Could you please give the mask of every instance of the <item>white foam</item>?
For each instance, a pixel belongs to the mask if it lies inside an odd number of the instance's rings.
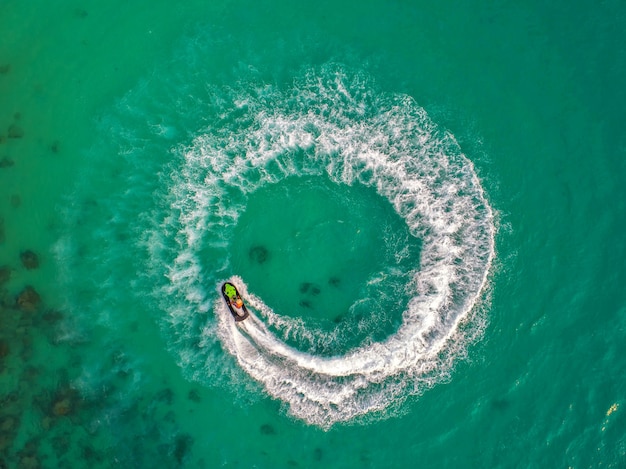
[[[182,299],[176,304],[168,303],[169,320],[175,328],[194,305],[206,307],[207,298],[215,297],[215,291],[206,291],[206,275],[201,268],[201,256],[209,248],[221,263],[212,270],[216,284],[222,280],[219,275],[227,265],[230,234],[245,206],[247,195],[265,184],[276,182],[292,175],[321,175],[339,184],[364,184],[374,187],[380,195],[388,199],[407,224],[412,235],[422,240],[421,264],[412,270],[407,288],[412,293],[397,332],[382,342],[368,344],[337,357],[318,357],[289,347],[268,329],[267,323],[293,334],[307,335],[305,323],[278,315],[263,300],[248,292],[243,278],[236,278],[254,315],[236,327],[222,301],[213,303],[217,321],[217,335],[242,369],[261,384],[270,395],[287,403],[290,413],[310,423],[324,427],[373,412],[379,414],[408,395],[417,393],[448,374],[452,362],[466,339],[458,324],[472,319],[486,282],[494,254],[494,218],[471,162],[461,152],[453,136],[439,130],[409,96],[389,96],[373,91],[367,79],[358,75],[351,77],[338,66],[331,65],[309,73],[285,93],[269,87],[216,91],[224,122],[206,130],[190,146],[178,150],[185,160],[181,170],[172,171],[169,200],[173,215],[167,217],[166,229],[177,230],[177,253],[166,290]],[[204,334],[214,334],[209,325]]]

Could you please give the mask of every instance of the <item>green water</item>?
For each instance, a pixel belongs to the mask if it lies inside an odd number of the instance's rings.
[[[330,355],[349,350],[370,336],[381,338],[393,333],[401,321],[402,305],[409,301],[400,279],[393,282],[393,273],[386,267],[392,264],[394,269],[407,270],[419,262],[419,243],[410,234],[405,223],[374,191],[357,186],[339,186],[318,178],[293,178],[254,193],[238,223],[232,243],[239,248],[232,251],[232,271],[244,272],[250,288],[267,301],[277,313],[306,321],[308,329],[317,328],[328,333],[334,331],[340,336],[323,348],[316,348],[315,342],[306,345],[313,352]],[[395,262],[398,239],[409,241],[403,262]],[[385,278],[384,292],[372,292],[368,282],[375,283]],[[377,321],[370,321],[373,306],[378,309]],[[301,348],[306,346],[295,342]]]
[[[486,5],[364,2],[324,3],[190,2],[174,7],[165,3],[84,2],[58,5],[3,0],[0,11],[0,467],[625,467],[626,445],[624,336],[626,331],[625,259],[625,177],[624,6],[618,2]],[[221,299],[218,286],[229,277],[238,281],[255,319],[235,328]]]

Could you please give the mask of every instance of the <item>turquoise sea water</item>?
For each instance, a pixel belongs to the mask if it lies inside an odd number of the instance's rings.
[[[626,354],[625,191],[621,184],[626,173],[624,7],[620,2],[474,5],[458,2],[309,2],[303,3],[191,2],[175,7],[164,2],[54,4],[3,0],[0,11],[0,467],[355,467],[626,467]],[[253,316],[235,327],[218,290],[227,278],[238,284]]]

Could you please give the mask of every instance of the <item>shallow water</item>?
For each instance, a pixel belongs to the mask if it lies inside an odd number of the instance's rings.
[[[0,456],[7,467],[410,467],[625,466],[623,335],[625,331],[624,259],[624,94],[623,7],[616,2],[595,6],[486,6],[361,3],[260,6],[243,2],[130,5],[119,3],[28,7],[5,0],[0,21],[0,247]],[[235,327],[219,294],[219,285],[234,278],[253,316]]]

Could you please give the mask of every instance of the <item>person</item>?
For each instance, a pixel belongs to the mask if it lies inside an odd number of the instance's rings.
[[[235,306],[238,308],[242,308],[243,304],[242,298],[238,296],[235,300]]]

